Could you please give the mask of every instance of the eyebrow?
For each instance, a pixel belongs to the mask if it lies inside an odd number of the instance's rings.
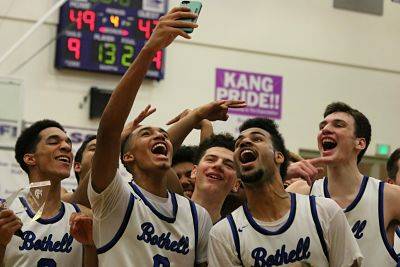
[[[158,130],[163,133],[167,134],[168,136],[168,132],[165,130],[161,128],[148,126],[146,127],[145,127],[139,130],[138,133],[138,134],[144,131],[148,130],[152,130],[154,128]]]
[[[59,135],[50,135],[50,136],[46,138],[46,140],[55,139],[60,140],[64,139]],[[72,144],[72,143],[71,139],[67,136],[66,141],[67,143]]]
[[[259,131],[254,131],[249,133],[251,134],[249,135],[254,135],[258,134],[263,136],[265,137],[267,136],[263,133]],[[242,134],[238,136],[236,140],[236,142],[239,140],[244,138],[244,137]]]

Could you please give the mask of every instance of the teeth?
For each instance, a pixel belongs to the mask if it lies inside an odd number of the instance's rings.
[[[241,156],[242,156],[246,153],[252,153],[254,152],[248,149],[246,149],[241,152]]]
[[[56,160],[58,160],[69,163],[70,161],[70,160],[68,157],[64,156],[60,156],[56,158],[58,159]]]

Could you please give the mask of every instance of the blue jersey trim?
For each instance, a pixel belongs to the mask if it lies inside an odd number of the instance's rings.
[[[170,191],[171,196],[171,200],[173,208],[173,217],[169,217],[162,214],[152,205],[142,193],[138,187],[138,186],[132,183],[132,182],[128,182],[134,191],[142,200],[147,207],[160,219],[165,221],[169,223],[174,223],[176,219],[176,215],[178,210],[178,207],[175,193],[171,192]]]
[[[238,258],[242,266],[244,266],[244,265],[241,258],[240,246],[240,242],[237,228],[233,218],[231,214],[229,214],[226,216],[226,220],[227,219],[231,229],[234,242],[236,253],[237,251]]]
[[[257,224],[257,223],[252,216],[248,208],[247,203],[243,204],[243,209],[246,217],[250,224],[255,230],[264,235],[278,235],[283,233],[290,227],[294,220],[296,212],[296,195],[292,193],[290,193],[291,200],[291,204],[289,217],[287,221],[282,227],[275,231],[270,231],[264,228]]]
[[[82,212],[81,211],[79,207],[76,203],[71,203],[74,208],[76,211],[76,212],[80,213],[78,212]]]
[[[198,250],[198,238],[199,234],[198,219],[198,215],[195,203],[193,201],[189,200],[191,210],[193,221],[194,226],[195,242],[195,260],[197,260]]]
[[[400,238],[400,227],[397,227],[395,231],[396,235]]]
[[[350,205],[344,210],[344,212],[348,212],[354,209],[357,205],[361,199],[365,191],[369,178],[368,176],[363,176],[363,178],[360,186],[359,191],[357,195]],[[331,197],[328,190],[328,178],[326,177],[323,182],[323,184],[324,196],[327,198],[331,198]]]
[[[97,249],[97,254],[101,254],[106,252],[112,248],[119,240],[125,231],[127,226],[130,219],[134,204],[135,197],[131,194],[130,197],[127,209],[120,227],[119,228],[117,232],[110,242],[109,242],[103,246]]]
[[[309,196],[310,205],[311,209],[311,212],[314,223],[315,224],[318,235],[323,251],[328,262],[329,262],[329,252],[327,248],[327,244],[326,243],[323,235],[323,231],[319,220],[317,211],[316,204],[315,196]]]
[[[63,217],[65,213],[65,206],[63,202],[61,202],[61,205],[59,211],[54,217],[46,219],[40,218],[36,221],[39,223],[45,225],[49,224],[53,224],[61,220]],[[28,203],[26,199],[22,197],[19,197],[19,198],[27,213],[30,218],[33,218],[35,215],[35,213],[31,208]]]
[[[391,257],[398,263],[399,259],[393,247],[389,243],[386,232],[384,221],[384,187],[385,183],[380,181],[379,186],[378,209],[379,219],[379,224],[381,236],[383,240],[385,246]]]

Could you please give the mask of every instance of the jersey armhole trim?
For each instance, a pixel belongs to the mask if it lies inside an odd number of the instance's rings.
[[[324,238],[323,233],[322,227],[319,220],[317,211],[316,207],[316,203],[315,196],[310,196],[309,198],[311,211],[313,220],[316,227],[317,232],[323,251],[328,262],[329,262],[329,254],[326,243]]]
[[[198,253],[198,238],[199,234],[198,219],[198,215],[195,203],[193,201],[189,200],[191,210],[193,221],[194,228],[195,244],[195,262],[197,261]]]
[[[106,244],[103,246],[97,249],[97,254],[101,254],[106,252],[112,248],[119,240],[122,236],[125,231],[127,226],[130,219],[134,204],[135,197],[131,194],[126,212],[120,227],[115,235],[111,240],[111,241]]]
[[[384,223],[384,187],[385,183],[380,181],[379,185],[378,210],[379,222],[379,226],[382,239],[387,250],[390,255],[395,261],[395,262],[399,262],[398,256],[397,255],[394,249],[389,243],[388,239],[387,238],[386,231]]]
[[[75,210],[75,211],[79,213],[80,212],[81,212],[80,208],[79,207],[76,203],[71,203]]]
[[[234,242],[236,253],[237,251],[238,258],[242,266],[244,266],[244,265],[241,258],[240,247],[240,242],[237,228],[233,218],[231,214],[230,214],[226,217],[229,223],[231,229]]]

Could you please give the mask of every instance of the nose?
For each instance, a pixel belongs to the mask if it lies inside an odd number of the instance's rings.
[[[242,139],[239,146],[240,148],[249,146],[251,144],[251,140],[248,138],[246,137]]]
[[[63,151],[67,152],[71,152],[72,146],[69,142],[65,141],[62,141],[61,144],[61,148],[59,148]]]
[[[332,133],[332,129],[330,124],[328,122],[321,130],[322,134],[328,134]]]
[[[163,133],[159,131],[158,131],[156,132],[155,133],[155,139],[161,140],[165,140],[165,136],[164,133]]]

